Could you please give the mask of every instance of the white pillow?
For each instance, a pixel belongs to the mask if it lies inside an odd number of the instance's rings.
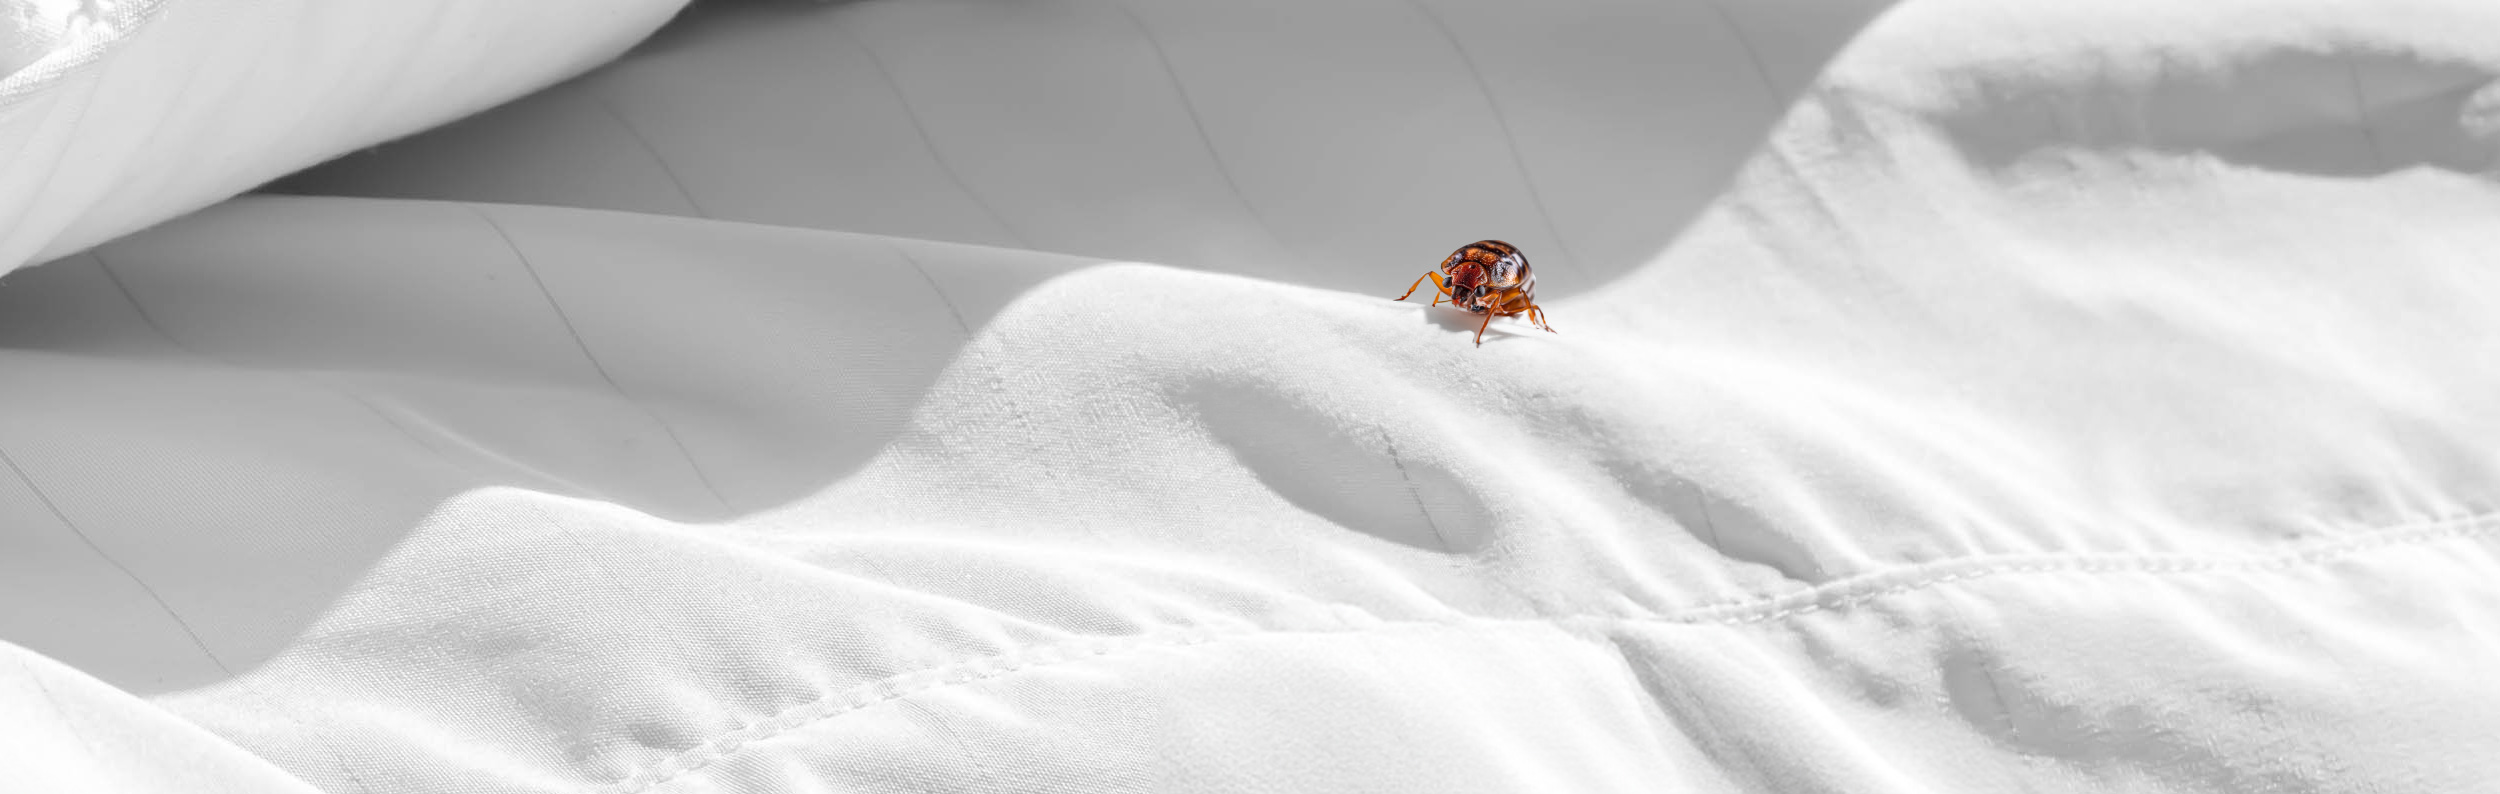
[[[346,151],[432,126],[555,82],[615,56],[667,20],[685,0],[324,0],[315,3],[265,0],[0,0],[0,67],[11,70],[0,81],[0,272],[67,254],[238,193],[270,178]]]

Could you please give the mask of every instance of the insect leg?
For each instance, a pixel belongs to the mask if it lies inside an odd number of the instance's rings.
[[[1507,316],[1518,316],[1533,322],[1533,317],[1530,313],[1535,307],[1526,291],[1514,288],[1502,292],[1500,306],[1501,313]]]
[[[1484,311],[1485,317],[1476,336],[1475,344],[1480,347],[1482,343],[1482,336],[1485,330],[1489,325],[1490,320],[1500,312],[1490,310]]]
[[[1528,317],[1528,320],[1535,320],[1535,315],[1527,315],[1538,310],[1538,305],[1528,299],[1528,292],[1517,290],[1513,286],[1513,290],[1503,290],[1503,315],[1518,315],[1518,317]]]
[[[1533,303],[1531,298],[1526,292],[1514,289],[1506,291],[1496,313],[1508,316],[1520,316],[1537,327],[1552,333],[1553,329],[1546,323],[1542,309]]]
[[[1427,271],[1423,276],[1418,278],[1403,295],[1395,300],[1402,301],[1406,299],[1428,279],[1432,281],[1439,292],[1444,295],[1449,294],[1449,290],[1437,271]],[[1435,298],[1436,306],[1440,298]]]

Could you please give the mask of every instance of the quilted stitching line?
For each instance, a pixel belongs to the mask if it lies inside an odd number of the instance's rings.
[[[2485,514],[2372,531],[2360,536],[2297,547],[2276,554],[2233,557],[2186,555],[2045,555],[2005,558],[1965,558],[1862,574],[1789,594],[1729,604],[1709,605],[1664,615],[1627,616],[1623,619],[1692,623],[1716,622],[1734,625],[1758,623],[1830,609],[1842,609],[1884,597],[1950,583],[2005,574],[2058,573],[2162,575],[2227,571],[2265,572],[2312,565],[2376,549],[2490,535],[2500,531],[2500,520]]]
[[[614,794],[637,794],[732,756],[747,744],[772,738],[839,716],[925,692],[979,682],[1022,670],[1060,665],[1093,658],[1130,654],[1149,649],[1205,644],[1232,635],[1266,633],[1258,630],[1200,628],[1127,637],[1088,637],[896,675],[874,681],[781,712],[751,726],[723,734],[667,758],[603,789]]]
[[[1531,618],[1463,617],[1455,621],[1369,618],[1360,624],[1348,623],[1335,634],[1418,626],[1452,627],[1466,623],[1554,623],[1573,620],[1606,622],[1751,625],[1827,610],[1838,610],[1890,596],[1996,575],[2055,573],[2174,575],[2230,571],[2271,572],[2319,564],[2375,550],[2500,534],[2500,515],[2486,514],[2370,531],[2365,535],[2300,547],[2278,554],[2229,557],[2182,555],[2041,556],[2016,558],[1966,558],[1864,574],[1795,593],[1737,604],[1709,606],[1668,615],[1556,615]],[[1194,628],[1128,637],[1087,637],[890,676],[779,712],[759,723],[719,735],[598,789],[609,794],[638,794],[731,757],[750,743],[770,739],[873,706],[930,691],[979,682],[1022,670],[1156,649],[1210,644],[1224,639],[1316,630],[1306,627],[1295,629],[1241,628]]]

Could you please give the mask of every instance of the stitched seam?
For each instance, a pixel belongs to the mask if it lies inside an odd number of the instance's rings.
[[[1523,618],[1467,616],[1454,620],[1376,619],[1377,623],[1332,631],[1318,628],[1262,629],[1187,628],[1127,637],[1082,638],[885,677],[777,713],[762,722],[717,736],[598,789],[609,794],[638,794],[733,756],[747,744],[781,736],[873,706],[928,691],[980,682],[1021,670],[1154,649],[1209,644],[1225,639],[1293,633],[1353,633],[1414,626],[1452,627],[1473,623],[1544,623],[1555,626],[1565,621],[1748,625],[1861,604],[1871,600],[1994,575],[2045,573],[2184,575],[2235,571],[2270,572],[2318,564],[2367,552],[2500,534],[2500,516],[2480,515],[2372,531],[2367,535],[2266,556],[2223,557],[2169,556],[2046,556],[2010,561],[1979,558],[1910,567],[1854,577],[1799,593],[1737,605],[1744,608],[1706,607],[1669,615],[1558,615]],[[1856,592],[1871,581],[1940,568],[1956,570]]]
[[[1664,615],[1626,617],[1678,623],[1718,622],[1733,625],[1763,622],[1828,609],[1846,608],[1877,598],[1963,580],[2022,573],[2179,574],[2234,571],[2267,572],[2313,564],[2376,549],[2490,535],[2500,531],[2500,523],[2491,515],[2479,515],[2374,530],[2336,541],[2313,544],[2273,554],[2229,557],[2188,555],[2050,555],[1964,558],[1861,574],[1792,593],[1766,598],[1699,606]]]
[[[1265,633],[1252,630],[1191,629],[1125,638],[1096,637],[1068,641],[891,676],[844,690],[837,694],[785,710],[752,726],[717,736],[602,789],[617,794],[636,794],[730,757],[750,743],[776,737],[830,719],[919,693],[974,683],[1018,671],[1158,648],[1204,644],[1229,635]]]

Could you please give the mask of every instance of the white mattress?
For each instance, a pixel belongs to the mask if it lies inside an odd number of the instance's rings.
[[[2475,791],[2500,772],[2500,207],[2500,8],[2470,0],[2043,4],[1576,0],[1572,3],[877,0],[834,4],[709,0],[612,64],[476,116],[358,153],[167,223],[108,201],[55,223],[119,240],[22,239],[76,252],[0,281],[0,601],[0,790],[309,792],[1326,791]],[[1449,309],[1389,300],[1455,247],[1488,237],[1522,246],[1557,334]],[[199,183],[248,183],[379,137],[332,134]],[[551,78],[518,75],[435,113]],[[0,181],[33,207],[56,187]]]

